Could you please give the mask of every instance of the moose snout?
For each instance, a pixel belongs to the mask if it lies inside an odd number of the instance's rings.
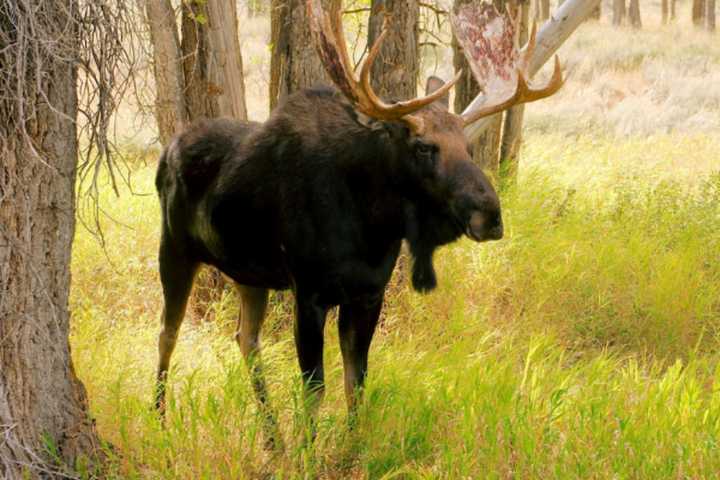
[[[493,210],[491,211],[476,211],[472,213],[467,228],[467,235],[474,240],[480,242],[484,241],[497,240],[502,239],[504,232],[502,218],[500,210]]]

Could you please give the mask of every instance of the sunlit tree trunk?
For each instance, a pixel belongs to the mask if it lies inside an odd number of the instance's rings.
[[[417,0],[372,0],[368,31],[368,45],[373,45],[382,30],[384,18],[387,14],[391,20],[388,24],[388,32],[373,66],[372,77],[372,86],[376,93],[386,100],[402,100],[417,97],[418,61],[418,29],[419,5]]]
[[[3,81],[0,88],[0,204],[0,477],[5,479],[54,478],[64,467],[55,463],[59,460],[71,466],[83,456],[92,457],[97,450],[98,440],[88,409],[86,391],[74,371],[68,338],[70,317],[68,307],[71,249],[75,226],[75,183],[78,152],[76,119],[78,108],[76,88],[77,70],[74,60],[78,48],[77,25],[79,21],[76,2],[68,0],[46,0],[30,12],[11,2],[0,9],[0,38],[7,41],[0,51],[0,64],[13,67],[2,72]],[[47,449],[50,444],[60,458],[54,458]],[[33,37],[24,36],[32,25]]]
[[[714,32],[716,28],[716,11],[715,13],[716,5],[716,0],[706,0],[706,29],[710,32]]]
[[[693,25],[698,26],[702,26],[705,18],[706,6],[705,0],[693,0],[691,12],[692,20]]]
[[[613,14],[612,23],[614,26],[618,26],[622,25],[626,12],[625,0],[613,0]]]
[[[145,5],[153,52],[153,62],[156,88],[155,113],[161,144],[166,145],[174,134],[181,130],[187,119],[184,93],[185,85],[180,54],[180,47],[174,11],[169,0],[148,0]]]
[[[639,0],[630,0],[628,14],[631,26],[636,29],[640,29],[642,26],[641,16],[640,9]]]
[[[668,6],[668,0],[661,0],[661,23],[664,25],[668,23],[668,13],[669,15]]]

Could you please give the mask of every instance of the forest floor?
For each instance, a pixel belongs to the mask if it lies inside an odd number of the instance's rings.
[[[480,245],[464,239],[436,254],[440,288],[430,295],[417,295],[403,282],[394,281],[370,355],[370,374],[357,430],[347,431],[341,365],[334,316],[328,321],[326,348],[327,394],[320,412],[318,439],[309,448],[300,441],[300,382],[292,338],[291,302],[288,294],[273,294],[262,338],[273,405],[279,410],[285,451],[272,456],[263,449],[261,430],[244,364],[233,338],[238,301],[230,290],[212,308],[208,319],[187,317],[172,361],[167,427],[163,429],[151,409],[162,294],[157,272],[159,211],[153,185],[155,154],[138,154],[131,168],[135,196],[125,189],[117,199],[108,186],[103,192],[105,249],[81,226],[73,250],[72,345],[76,371],[88,389],[92,413],[102,437],[113,445],[111,473],[116,478],[665,478],[714,478],[720,469],[720,269],[720,41],[688,27],[649,28],[639,33],[588,23],[560,53],[572,75],[566,88],[554,98],[528,106],[521,172],[517,184],[501,192],[507,232],[503,241]],[[255,63],[250,53],[246,63],[252,82]],[[250,108],[260,119],[263,105]]]

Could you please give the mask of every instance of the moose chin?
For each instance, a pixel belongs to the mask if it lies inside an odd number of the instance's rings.
[[[356,410],[367,371],[368,352],[382,306],[384,293],[397,259],[402,241],[406,240],[413,258],[412,285],[423,293],[437,286],[432,254],[440,246],[454,241],[464,235],[477,242],[502,239],[503,227],[500,202],[491,182],[473,162],[463,129],[468,124],[516,104],[542,98],[554,93],[562,83],[559,66],[548,84],[537,89],[528,84],[523,69],[524,58],[516,50],[492,57],[514,62],[495,66],[510,69],[497,92],[486,92],[487,101],[469,114],[457,115],[448,111],[448,92],[460,76],[447,83],[434,76],[428,79],[424,97],[390,104],[379,99],[370,86],[370,70],[386,32],[382,33],[359,72],[354,72],[346,50],[340,16],[328,17],[316,0],[308,0],[307,7],[317,51],[335,87],[308,88],[286,97],[263,124],[225,119],[201,121],[172,139],[160,158],[156,180],[162,211],[159,265],[164,296],[155,407],[164,415],[167,370],[197,268],[202,264],[213,265],[236,283],[242,301],[236,338],[251,373],[252,384],[266,422],[268,441],[276,440],[277,430],[263,375],[259,337],[270,289],[292,289],[295,301],[295,341],[308,404],[317,407],[324,391],[323,338],[327,310],[339,305],[339,334],[343,359],[346,398],[351,416]],[[477,29],[497,18],[511,35],[515,26],[508,15],[482,11]],[[473,43],[461,36],[460,45]]]

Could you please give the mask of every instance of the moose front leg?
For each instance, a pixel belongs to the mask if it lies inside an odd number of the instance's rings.
[[[382,306],[383,298],[382,293],[378,298],[368,302],[354,303],[342,305],[340,309],[338,326],[340,339],[340,344],[343,358],[345,391],[348,408],[348,420],[351,428],[356,420],[357,409],[362,397],[362,391],[367,372],[368,354],[373,335],[378,321]]]
[[[297,291],[296,298],[295,341],[303,382],[305,407],[310,420],[311,436],[315,437],[315,417],[324,394],[324,373],[323,360],[324,328],[328,307],[321,306],[317,300],[317,295],[304,295],[301,291]]]

